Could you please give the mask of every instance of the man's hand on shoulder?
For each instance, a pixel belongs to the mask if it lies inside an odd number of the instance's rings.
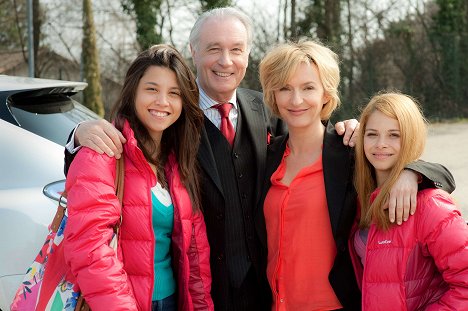
[[[118,159],[123,151],[123,145],[126,141],[121,132],[116,129],[113,125],[104,119],[87,121],[80,124],[76,130],[75,135],[75,144],[78,145],[85,146],[101,154],[105,153],[112,158],[114,156]]]
[[[359,130],[359,122],[355,119],[350,119],[348,120],[340,121],[335,124],[335,128],[336,132],[340,135],[344,134],[343,139],[343,144],[345,145],[349,145],[350,147],[354,147],[356,142]]]

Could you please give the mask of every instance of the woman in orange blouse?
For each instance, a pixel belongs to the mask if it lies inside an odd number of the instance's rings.
[[[260,65],[260,79],[264,92],[265,102],[273,113],[285,121],[289,129],[289,135],[277,139],[269,146],[263,208],[266,225],[268,254],[267,265],[267,275],[273,295],[273,310],[360,310],[360,295],[347,247],[348,236],[356,213],[356,193],[352,183],[354,162],[352,149],[343,145],[342,139],[335,131],[331,123],[327,121],[340,102],[338,97],[339,71],[337,55],[317,42],[306,41],[279,45],[266,55]],[[412,188],[411,195],[416,196],[418,174],[406,169],[400,177],[399,190]],[[437,176],[437,166],[431,171],[431,165],[417,162],[407,167],[424,174],[429,171]],[[450,186],[450,172],[447,179],[444,185]]]

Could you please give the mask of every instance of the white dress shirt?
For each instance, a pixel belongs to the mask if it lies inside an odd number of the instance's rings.
[[[212,107],[220,103],[209,97],[199,85],[199,94],[200,92],[199,101],[199,105],[202,110],[207,118],[219,129],[221,121],[221,116],[218,109]],[[236,90],[233,95],[229,101],[233,106],[229,114],[229,119],[233,126],[234,130],[236,130],[237,123],[238,117],[238,107],[236,97]]]

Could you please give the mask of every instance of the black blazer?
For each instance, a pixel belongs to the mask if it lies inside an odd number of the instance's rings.
[[[345,310],[361,310],[360,292],[357,284],[348,249],[348,237],[356,214],[357,196],[353,183],[354,169],[354,149],[343,145],[342,137],[337,134],[332,124],[328,122],[324,137],[322,158],[325,187],[328,207],[332,231],[336,245],[337,253],[334,264],[329,276],[330,283]],[[285,135],[277,138],[268,148],[267,167],[263,185],[261,199],[255,215],[258,229],[265,252],[267,247],[266,230],[263,212],[263,203],[271,185],[270,178],[278,167],[282,159],[289,135]],[[424,180],[421,186],[426,187],[439,187],[450,192],[454,190],[454,180],[449,171],[441,165],[418,161],[406,167],[422,174]],[[266,267],[266,260],[263,265]]]
[[[256,162],[257,171],[256,174],[256,180],[245,181],[260,190],[265,175],[267,152],[267,133],[271,134],[271,139],[274,140],[276,136],[283,136],[286,132],[286,128],[282,121],[270,115],[263,102],[262,93],[255,91],[241,88],[237,88],[237,102],[242,114],[242,120],[244,127],[244,133],[250,135],[253,141],[252,147],[256,158],[251,160]],[[224,208],[224,195],[219,175],[216,166],[215,156],[212,151],[211,145],[205,128],[202,128],[201,141],[197,157],[205,179],[202,178],[203,182],[201,186],[204,192],[209,194],[201,204],[205,214],[217,209]],[[258,190],[255,202],[259,201],[261,192]],[[217,249],[217,245],[210,245],[212,252]],[[252,208],[256,209],[257,204]]]
[[[226,247],[225,230],[229,230],[223,220],[226,206],[225,199],[225,191],[237,191],[232,189],[223,189],[221,178],[218,172],[216,159],[218,155],[214,154],[212,144],[217,142],[209,140],[206,128],[202,128],[201,141],[197,157],[201,170],[202,206],[211,252],[210,258],[212,271],[212,296],[217,309],[221,310],[233,308],[225,305],[229,303],[225,297],[229,297],[230,280],[228,267],[225,256]],[[243,145],[243,148],[252,148],[249,152],[253,156],[246,163],[246,170],[257,170],[252,174],[255,178],[243,179],[243,183],[251,189],[260,189],[265,174],[267,150],[267,132],[273,137],[284,134],[285,130],[282,122],[275,118],[271,117],[263,103],[263,98],[261,93],[247,89],[237,88],[237,101],[241,116],[242,135],[250,136],[251,144]],[[237,259],[246,263],[250,261],[255,268],[259,282],[250,286],[262,287],[261,292],[266,294],[259,297],[258,292],[252,291],[252,297],[245,299],[251,300],[264,300],[263,304],[268,311],[271,299],[264,269],[259,268],[264,256],[263,248],[257,236],[253,240],[249,240],[250,255]],[[244,221],[245,231],[255,233],[257,229],[253,220],[238,219],[239,223]],[[249,202],[253,202],[247,207],[254,213],[260,197],[260,191],[256,190]],[[249,238],[243,230],[239,235],[239,239]],[[248,289],[250,284],[244,284]]]
[[[267,133],[270,133],[272,137],[283,135],[286,131],[282,121],[276,118],[271,116],[263,103],[263,98],[261,93],[256,91],[241,88],[237,88],[237,102],[242,114],[242,121],[244,125],[244,133],[247,132],[252,138],[253,142],[252,146],[256,157],[252,160],[256,162],[257,169],[257,177],[255,181],[245,181],[250,182],[254,185],[260,186],[263,181],[267,152]],[[224,194],[216,167],[215,156],[212,151],[210,142],[207,135],[205,127],[202,129],[201,142],[198,154],[198,161],[205,174],[210,178],[211,183],[203,183],[204,191],[212,190],[218,192],[219,196]],[[201,202],[208,207],[215,202]]]
[[[322,158],[326,195],[332,231],[337,249],[337,253],[334,265],[329,276],[330,282],[338,298],[346,310],[360,310],[360,292],[355,277],[347,245],[347,240],[356,212],[356,193],[353,186],[354,157],[352,148],[343,145],[342,137],[336,134],[333,126],[329,123],[325,131]],[[265,252],[267,247],[266,230],[263,212],[263,202],[271,185],[270,178],[281,162],[289,136],[285,135],[276,139],[268,148],[267,167],[262,190],[262,194],[256,214],[256,219],[259,229],[259,233]],[[263,266],[266,268],[266,258]]]

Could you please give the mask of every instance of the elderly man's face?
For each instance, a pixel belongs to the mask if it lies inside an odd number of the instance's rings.
[[[247,45],[247,33],[243,24],[238,20],[234,18],[229,18],[224,20],[220,20],[216,18],[211,18],[206,21],[202,27],[200,32],[199,43],[191,47],[193,60],[197,70],[198,82],[205,92],[213,99],[222,102],[229,100],[244,77],[248,63],[249,51]]]

